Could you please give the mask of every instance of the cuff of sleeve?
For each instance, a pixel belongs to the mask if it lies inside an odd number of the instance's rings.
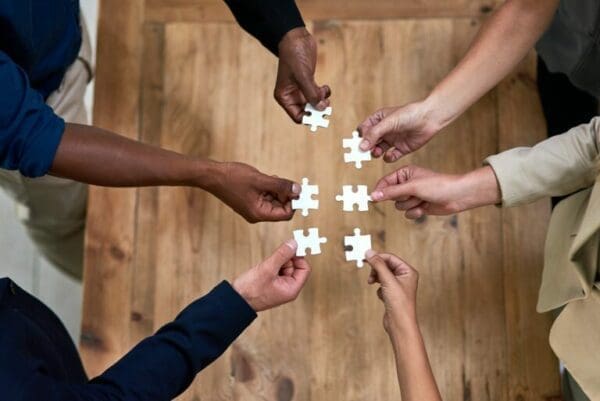
[[[279,51],[278,46],[281,40],[287,33],[293,29],[306,26],[302,18],[301,14],[294,1],[290,1],[289,8],[283,12],[276,12],[271,16],[269,16],[267,23],[271,32],[269,39],[265,45],[270,51],[276,55],[278,55]],[[279,11],[276,7],[274,11]]]
[[[223,332],[232,333],[231,342],[252,323],[257,316],[256,312],[249,305],[233,288],[230,283],[224,280],[211,291],[206,298],[215,298],[224,313],[228,314],[233,318],[227,319],[222,323],[225,325]]]
[[[524,197],[522,191],[518,191],[518,183],[524,180],[519,180],[520,170],[515,167],[515,160],[507,154],[507,151],[499,154],[490,156],[484,160],[483,164],[488,165],[492,168],[498,182],[501,193],[502,205],[504,207],[509,207],[514,206],[522,202]]]
[[[27,150],[19,165],[19,170],[24,176],[33,178],[46,175],[53,165],[54,159],[65,129],[65,123],[63,119],[56,115],[50,110],[48,114],[50,115],[45,127],[39,127],[39,134],[31,137],[26,147]]]

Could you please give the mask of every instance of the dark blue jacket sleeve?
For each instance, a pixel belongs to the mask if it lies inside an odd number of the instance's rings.
[[[164,326],[154,335],[143,340],[121,359],[100,376],[93,379],[88,384],[70,384],[48,378],[42,370],[33,375],[28,383],[23,386],[25,394],[22,401],[101,401],[170,401],[185,390],[190,385],[196,374],[220,356],[255,318],[256,314],[240,295],[226,282],[222,282],[208,294],[190,305],[172,322]]]
[[[18,170],[25,176],[34,177],[45,175],[51,167],[65,127],[64,121],[54,113],[52,109],[46,105],[40,93],[31,88],[26,73],[9,58],[4,52],[0,51],[0,168]]]
[[[274,54],[278,56],[278,45],[283,36],[292,29],[304,26],[303,20],[294,0],[225,0],[230,9],[241,27],[257,39]]]

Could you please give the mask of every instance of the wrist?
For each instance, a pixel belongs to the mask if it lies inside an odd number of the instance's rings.
[[[471,209],[483,206],[492,205],[501,202],[500,189],[494,173],[490,165],[477,169],[461,176],[460,181],[460,187],[465,195],[464,204],[464,210]]]
[[[401,342],[407,339],[412,338],[416,336],[420,336],[420,330],[416,316],[417,315],[407,315],[406,314],[399,316],[393,316],[390,320],[387,332],[392,342]]]
[[[255,297],[251,296],[251,291],[249,291],[248,286],[244,284],[243,280],[240,280],[240,278],[236,278],[231,285],[233,288],[245,301],[255,312],[258,312],[257,306],[255,304]]]
[[[281,54],[281,52],[283,47],[289,44],[293,43],[297,41],[303,41],[311,36],[307,29],[304,26],[300,27],[294,28],[287,32],[281,39],[278,45],[278,49]]]
[[[431,125],[431,129],[436,133],[451,123],[456,117],[456,115],[449,106],[449,103],[444,101],[441,95],[434,89],[421,103],[421,105],[426,120]]]
[[[226,164],[228,163],[215,161],[208,159],[197,159],[194,163],[194,177],[192,185],[212,193],[214,194],[222,184],[225,179],[226,171]]]

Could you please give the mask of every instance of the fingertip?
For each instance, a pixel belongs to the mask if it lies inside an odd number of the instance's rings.
[[[292,194],[297,195],[299,195],[301,192],[301,185],[295,182],[292,185]]]
[[[366,139],[363,139],[360,144],[360,149],[364,151],[365,151],[369,150],[371,146],[370,142]]]
[[[377,190],[377,191],[372,192],[370,196],[371,197],[373,201],[377,202],[383,200],[384,198],[384,193],[381,191]]]
[[[366,251],[365,256],[366,259],[370,259],[377,254],[374,250],[370,249]]]
[[[289,247],[291,249],[295,251],[296,251],[298,246],[297,241],[293,238],[289,238],[291,239],[286,240],[285,245]]]

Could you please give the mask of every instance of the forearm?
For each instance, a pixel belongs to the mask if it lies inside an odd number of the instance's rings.
[[[402,401],[441,401],[441,397],[429,362],[424,342],[416,321],[401,328],[391,329],[389,335],[394,351],[398,378],[401,394]]]
[[[438,84],[425,101],[428,114],[438,127],[442,128],[452,122],[474,103],[501,81],[525,56],[532,48],[551,22],[558,4],[558,0],[508,0],[484,23],[464,57],[445,79]]]
[[[67,124],[53,163],[50,174],[94,185],[119,187],[144,186],[172,186],[177,185],[194,186],[209,190],[219,175],[221,164],[210,160],[190,157],[132,140],[102,129],[90,126],[74,124]]]

